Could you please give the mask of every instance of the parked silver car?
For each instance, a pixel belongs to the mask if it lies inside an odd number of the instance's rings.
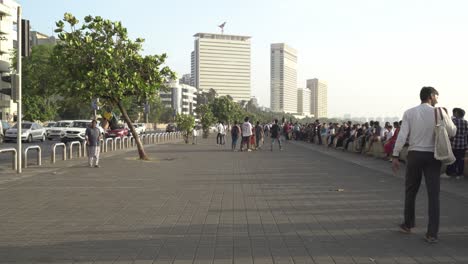
[[[33,122],[23,122],[22,125],[22,133],[21,137],[22,141],[33,142],[31,141],[36,140],[45,141],[46,137],[46,130],[42,126],[37,123]],[[5,142],[12,141],[16,141],[17,139],[17,125],[15,124],[14,126],[6,131],[4,140]]]

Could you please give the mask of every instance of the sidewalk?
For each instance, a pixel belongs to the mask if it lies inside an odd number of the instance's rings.
[[[459,194],[445,191],[441,194],[441,231],[439,244],[429,245],[422,240],[426,224],[426,191],[421,188],[417,206],[418,226],[413,235],[399,235],[396,228],[401,219],[403,200],[403,179],[345,160],[337,155],[325,155],[314,146],[303,143],[288,143],[283,152],[276,151],[234,152],[215,146],[214,140],[201,140],[200,145],[172,144],[145,146],[152,159],[148,162],[135,160],[136,152],[118,153],[101,161],[102,168],[87,168],[84,159],[71,167],[44,172],[33,176],[0,183],[0,263],[433,263],[468,263],[468,222],[467,199]]]

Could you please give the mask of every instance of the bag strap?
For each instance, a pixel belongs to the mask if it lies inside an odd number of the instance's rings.
[[[441,117],[442,122],[444,119],[442,111],[443,110],[439,107],[438,109]]]
[[[435,122],[436,127],[438,124],[438,120],[437,115],[438,117],[437,112],[437,108],[434,108],[434,112]]]

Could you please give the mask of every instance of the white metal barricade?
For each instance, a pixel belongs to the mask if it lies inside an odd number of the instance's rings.
[[[8,148],[4,149],[0,149],[0,153],[6,153],[11,152],[12,154],[12,168],[13,170],[17,170],[17,163],[18,165],[17,158],[17,152],[15,148]]]
[[[73,141],[69,143],[69,159],[73,159],[73,146],[78,145],[78,153],[77,157],[80,158],[82,156],[81,147],[81,142],[77,141]]]
[[[113,149],[114,145],[114,139],[112,138],[107,138],[105,141],[105,152],[108,152],[109,151],[108,148],[108,144],[110,141],[110,152],[111,151],[115,150]]]
[[[28,154],[29,150],[37,150],[37,165],[40,166],[42,165],[42,154],[41,147],[37,145],[33,145],[35,146],[30,146],[25,149],[24,152],[24,160],[23,167],[26,168],[27,168],[28,164]]]
[[[66,158],[67,160],[66,155],[67,157],[66,152],[67,147],[66,147],[65,143],[55,143],[52,147],[51,163],[54,164],[56,161],[56,148],[59,147],[63,147],[63,159],[65,162]]]

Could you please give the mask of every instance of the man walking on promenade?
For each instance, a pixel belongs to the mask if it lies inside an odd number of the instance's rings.
[[[455,163],[447,167],[447,173],[449,176],[453,176],[457,179],[462,179],[464,172],[464,161],[465,153],[468,148],[468,124],[467,120],[464,120],[465,112],[462,108],[454,108],[453,111],[453,119],[452,119],[454,123],[457,128],[457,132],[454,138],[451,140],[452,150],[456,159]]]
[[[88,159],[89,165],[90,167],[94,167],[99,168],[99,160],[100,150],[99,143],[101,138],[101,134],[99,129],[95,126],[97,125],[97,120],[92,120],[91,125],[92,126],[87,128],[85,134],[86,142],[88,149]],[[94,166],[93,165],[94,162]]]
[[[225,144],[225,128],[223,122],[219,122],[217,126],[217,145],[219,145],[220,146]]]
[[[273,124],[270,130],[271,138],[271,151],[273,151],[273,147],[276,140],[277,141],[279,145],[280,150],[282,150],[282,147],[280,137],[280,133],[281,129],[279,125],[278,126],[278,121],[279,120],[275,119]]]
[[[406,111],[403,116],[402,125],[394,148],[392,165],[395,172],[400,168],[399,155],[408,138],[409,138],[409,149],[407,160],[405,187],[405,198],[404,221],[400,226],[400,231],[409,234],[415,225],[415,205],[416,197],[421,183],[422,177],[424,174],[428,197],[428,209],[429,221],[425,240],[430,243],[438,243],[438,238],[440,211],[440,202],[439,198],[440,188],[440,179],[441,161],[434,159],[435,143],[435,128],[436,124],[435,115],[436,108],[433,107],[438,103],[438,91],[432,87],[423,87],[420,93],[421,104]],[[453,137],[457,131],[455,126],[445,111],[441,111],[447,132],[449,137]]]
[[[256,141],[256,149],[260,149],[260,142],[264,142],[263,141],[264,134],[263,127],[258,120],[256,123],[255,129]]]
[[[249,152],[251,151],[250,146],[250,138],[252,134],[252,125],[249,121],[249,117],[247,117],[244,120],[244,124],[243,122],[241,130],[242,134],[242,140],[240,148],[241,151],[243,151],[243,148],[244,144],[247,144],[247,151]]]

